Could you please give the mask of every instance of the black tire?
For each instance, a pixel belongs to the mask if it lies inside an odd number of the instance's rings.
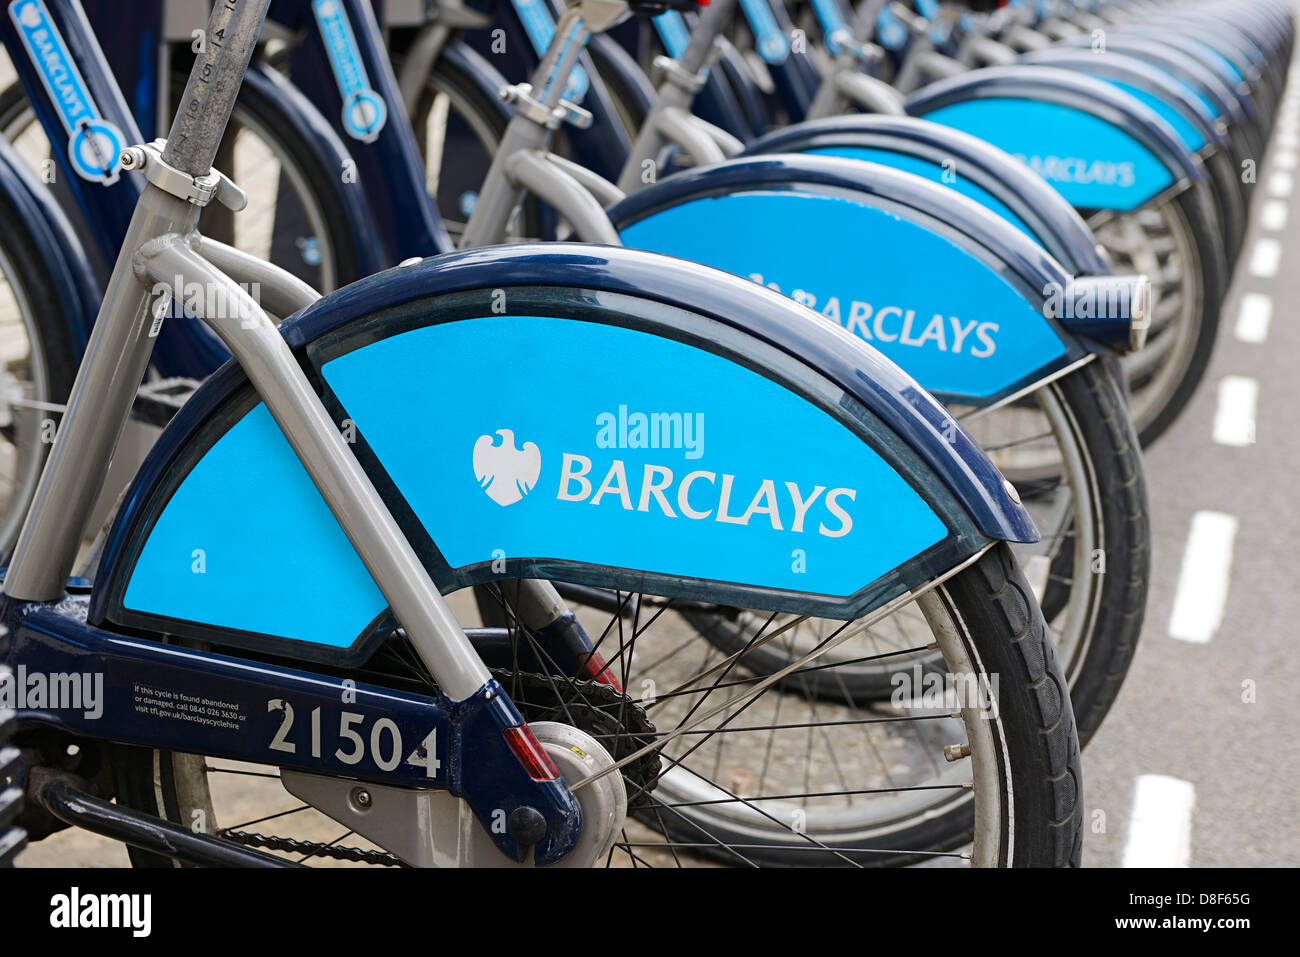
[[[1027,721],[1001,722],[1001,785],[1008,787],[1005,768],[1009,767],[1013,807],[1010,820],[1044,825],[1015,830],[1013,857],[998,864],[1025,867],[1062,867],[1079,865],[1082,840],[1082,777],[1079,746],[1070,699],[1039,607],[1009,547],[1000,543],[940,587],[941,600],[965,626],[965,640],[983,672],[996,676],[1000,712],[1025,717]],[[851,853],[845,855],[852,863],[905,864],[924,862],[930,855],[904,853],[916,849],[947,850],[966,845],[974,828],[972,800],[955,800],[953,808],[882,838],[873,837],[873,846],[896,848],[894,856],[873,854],[869,861]],[[825,853],[781,848],[768,857],[764,863],[789,866],[832,866],[843,861]],[[754,845],[753,835],[710,830],[718,840]],[[682,840],[699,833],[679,824]]]
[[[1125,358],[1132,398],[1132,414],[1142,447],[1150,445],[1175,421],[1192,397],[1205,373],[1217,337],[1222,302],[1226,293],[1228,278],[1224,249],[1214,216],[1208,184],[1179,193],[1164,209],[1186,244],[1188,260],[1184,267],[1195,281],[1186,293],[1196,306],[1188,320],[1191,324],[1189,346],[1176,370],[1176,377],[1167,388],[1158,389],[1149,401],[1142,397],[1142,391],[1154,376],[1136,372],[1144,359],[1141,351]],[[1117,260],[1117,269],[1123,272],[1127,265]],[[1147,347],[1152,349],[1155,330]]]
[[[1062,392],[1073,393],[1070,408],[1090,408],[1092,413],[1075,418],[1083,446],[1093,453],[1092,466],[1102,512],[1103,588],[1090,644],[1080,661],[1061,663],[1069,682],[1081,746],[1086,746],[1113,704],[1131,664],[1141,631],[1147,599],[1150,561],[1149,510],[1139,442],[1120,387],[1100,363],[1094,362],[1061,381]],[[1045,617],[1052,621],[1059,609],[1050,588],[1042,601]],[[1073,556],[1073,551],[1063,548],[1059,554]],[[1071,562],[1067,575],[1075,573]]]
[[[43,377],[44,385],[33,398],[56,404],[66,403],[77,370],[78,360],[66,326],[64,311],[55,292],[57,282],[33,245],[22,238],[29,233],[29,227],[8,196],[0,195],[0,291],[0,309],[17,308],[29,342],[29,362],[39,362],[41,371],[39,377],[33,366],[18,377],[35,384]],[[13,419],[8,427],[0,428],[0,443],[34,450],[33,454],[20,468],[25,481],[15,483],[14,493],[6,500],[0,500],[0,559],[7,559],[15,543],[49,447],[41,441],[39,420],[49,413]]]
[[[706,816],[668,823],[652,804],[635,814],[671,839],[699,848],[701,826],[707,827],[711,840],[741,844],[747,860],[769,866],[913,863],[931,856],[920,852],[955,848],[969,841],[974,827],[975,796],[983,785],[998,791],[986,806],[993,810],[983,831],[991,842],[986,863],[1002,866],[1077,866],[1082,838],[1081,772],[1078,740],[1064,678],[1056,661],[1042,615],[1008,545],[998,543],[926,597],[954,635],[946,645],[961,672],[995,678],[996,708],[973,711],[965,726],[983,736],[979,762],[957,770],[975,779],[976,786],[945,789],[942,800],[952,805],[946,814],[912,814],[901,822],[886,822],[884,836],[872,835],[872,852],[845,850],[831,856],[824,848],[836,848],[836,841],[817,831],[818,851],[764,843],[749,832],[730,832]],[[112,756],[119,803],[190,826],[213,818],[197,812],[206,805],[202,789],[185,786],[202,766],[202,757],[118,746]],[[175,866],[166,859],[131,850],[134,866]],[[854,847],[850,834],[838,846]]]
[[[1101,363],[1094,361],[1044,387],[1052,391],[1054,405],[1062,410],[1088,486],[1094,520],[1088,537],[1101,555],[1093,557],[1088,574],[1102,574],[1100,588],[1091,589],[1081,614],[1085,616],[1086,635],[1061,663],[1079,722],[1080,743],[1086,745],[1113,703],[1131,663],[1141,629],[1147,594],[1150,541],[1146,490],[1138,442],[1119,386]],[[811,675],[800,678],[813,692],[832,700],[847,693],[864,702],[889,700],[898,674],[913,667],[910,661],[887,668],[864,669],[856,675]],[[1042,602],[1045,620],[1056,625],[1069,611],[1070,583],[1075,573],[1074,542],[1077,530],[1072,527],[1056,548]],[[703,635],[725,652],[734,653],[749,641],[748,630],[734,617],[699,608],[682,613]],[[786,651],[768,646],[749,653],[754,671],[772,673],[789,662]],[[943,672],[943,660],[934,654],[921,662],[926,671]]]

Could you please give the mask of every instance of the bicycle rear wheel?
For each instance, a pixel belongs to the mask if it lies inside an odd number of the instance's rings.
[[[6,197],[0,194],[0,236],[5,237],[0,248],[0,558],[7,557],[15,543],[54,437],[60,408],[66,402],[76,371],[76,360],[58,299],[53,293],[55,281],[23,238],[28,227]]]
[[[1019,401],[984,415],[977,410],[953,410],[1019,493],[1043,536],[1038,543],[1014,546],[1014,552],[1043,607],[1050,638],[1067,679],[1083,745],[1097,730],[1118,693],[1136,648],[1146,602],[1149,537],[1145,488],[1137,442],[1118,387],[1100,363],[1092,362],[1046,385]],[[942,657],[932,653],[909,659],[895,654],[900,638],[879,628],[870,633],[874,644],[864,660],[832,672],[810,674],[803,679],[809,690],[831,700],[848,694],[863,703],[905,700],[899,689],[914,682],[911,672],[915,665],[925,674],[943,672]],[[766,615],[737,609],[711,609],[701,606],[685,612],[694,627],[728,653],[744,646]],[[766,646],[751,654],[750,667],[771,673],[788,664],[791,655],[822,641],[840,623],[812,618],[798,627],[786,648]]]
[[[993,692],[971,694],[957,713],[945,706],[905,715],[865,708],[850,700],[830,702],[800,687],[796,676],[838,666],[815,660],[795,671],[796,680],[772,684],[745,667],[745,654],[725,656],[681,617],[682,601],[621,593],[614,611],[579,605],[573,608],[626,693],[543,666],[540,674],[510,668],[525,649],[548,662],[535,637],[512,623],[494,661],[497,677],[530,721],[558,720],[583,728],[618,758],[651,744],[650,753],[622,767],[632,812],[607,863],[616,866],[685,866],[723,863],[742,866],[863,865],[915,862],[946,855],[955,838],[935,827],[936,812],[949,811],[965,818],[963,836],[974,833],[974,864],[1044,866],[1077,864],[1081,838],[1080,771],[1073,716],[1041,615],[1007,545],[997,544],[928,592],[890,606],[887,617],[914,637],[910,653],[936,642],[954,683]],[[118,801],[174,821],[203,821],[213,834],[323,862],[398,863],[380,849],[359,841],[281,789],[275,769],[122,747],[115,754]],[[354,678],[429,693],[433,685],[401,634],[396,634]],[[796,617],[776,613],[750,645],[783,641]],[[487,586],[509,622],[517,622],[507,588]],[[452,597],[453,607],[473,608],[468,589]],[[168,863],[133,850],[136,865]]]

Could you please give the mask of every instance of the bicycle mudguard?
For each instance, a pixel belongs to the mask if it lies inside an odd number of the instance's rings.
[[[1148,37],[1122,34],[1112,37],[1108,35],[1107,55],[1116,53],[1130,56],[1168,73],[1197,97],[1216,119],[1222,118],[1233,128],[1249,123],[1249,119],[1245,110],[1234,92],[1210,67],[1181,51]],[[1059,49],[1082,49],[1091,51],[1086,38],[1061,42]]]
[[[947,188],[878,164],[827,157],[788,155],[737,160],[678,175],[639,192],[607,210],[626,245],[700,262],[781,290],[886,354],[930,391],[955,404],[986,407],[1087,356],[1088,348],[1068,330],[1085,313],[1128,338],[1128,321],[1107,319],[1111,313],[1095,295],[1088,310],[1055,309],[1056,292],[1123,280],[1110,277],[1074,281],[1039,245],[999,216]],[[1087,334],[1107,334],[1090,326]]]
[[[1033,523],[985,455],[940,405],[886,358],[776,293],[698,265],[620,248],[545,243],[456,253],[368,278],[322,299],[280,326],[386,502],[444,593],[489,580],[540,577],[757,608],[775,608],[848,619],[955,566],[996,539],[1036,541]],[[88,620],[342,664],[361,662],[393,627],[385,601],[241,371],[232,363],[205,382],[167,428],[136,477],[107,541]]]
[[[1030,66],[984,68],[927,86],[909,98],[905,105],[909,114],[961,129],[1010,152],[1042,175],[1077,209],[1131,211],[1160,196],[1206,182],[1206,174],[1199,158],[1185,148],[1174,130],[1147,106],[1108,83],[1070,70]]]
[[[99,309],[100,291],[89,261],[72,226],[47,187],[39,182],[7,140],[0,136],[0,191],[12,205],[26,227],[22,240],[38,255],[52,280],[60,306],[60,319],[66,327],[69,342],[78,356],[85,347]]]
[[[1205,103],[1167,73],[1133,56],[1116,53],[1100,56],[1079,48],[1055,48],[1022,55],[1021,63],[1078,70],[1110,83],[1143,103],[1155,112],[1173,128],[1188,151],[1198,153],[1210,146],[1220,149],[1229,149],[1231,144],[1225,132],[1216,127],[1214,115]]]
[[[1073,275],[1107,274],[1112,270],[1098,248],[1096,239],[1073,207],[1050,185],[1010,155],[977,138],[950,127],[909,117],[855,115],[803,122],[756,140],[743,154],[803,153],[857,159],[889,166],[947,186],[998,214],[1039,243]]]

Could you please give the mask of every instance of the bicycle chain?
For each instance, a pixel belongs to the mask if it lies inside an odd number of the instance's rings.
[[[492,674],[507,690],[526,721],[560,720],[595,736],[615,760],[644,746],[655,735],[655,729],[642,707],[609,685],[600,682],[495,669]],[[219,833],[220,837],[245,846],[376,865],[405,867],[410,866],[388,851],[365,849],[227,829]],[[660,766],[659,754],[653,752],[621,768],[628,788],[628,810],[648,805],[648,795],[657,782]],[[576,690],[579,695],[568,701],[537,702],[535,695],[554,695],[558,686]],[[618,735],[612,748],[606,744],[611,733]],[[609,713],[606,708],[618,708],[618,715]]]
[[[242,831],[222,830],[218,836],[244,846],[294,853],[303,853],[310,857],[328,857],[333,859],[388,866],[409,866],[397,856],[383,850],[370,850],[348,846],[332,845],[277,836],[270,836]]]

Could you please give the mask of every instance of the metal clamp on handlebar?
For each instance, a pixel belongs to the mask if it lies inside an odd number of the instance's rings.
[[[199,207],[205,207],[215,199],[233,212],[242,211],[247,205],[247,196],[229,177],[214,168],[203,176],[193,176],[165,162],[161,157],[167,141],[161,138],[145,144],[128,147],[119,155],[123,169],[142,171],[150,183],[170,194]]]
[[[563,99],[553,108],[549,108],[531,95],[532,87],[530,83],[520,83],[502,87],[498,94],[502,101],[513,105],[526,117],[534,122],[551,130],[557,129],[566,122],[580,129],[588,129],[592,124],[593,118],[591,113],[578,105]]]
[[[692,96],[700,91],[707,82],[707,72],[702,72],[694,74],[682,67],[679,61],[669,56],[659,55],[654,57],[652,63],[655,70],[657,79],[665,79]]]

